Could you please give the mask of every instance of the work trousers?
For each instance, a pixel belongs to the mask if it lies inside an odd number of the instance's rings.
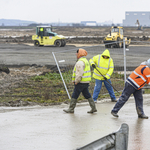
[[[124,89],[122,93],[122,94],[117,102],[114,107],[112,111],[116,113],[118,113],[118,112],[123,106],[127,101],[131,95],[132,93],[135,99],[135,102],[138,115],[139,114],[140,115],[144,114],[143,107],[143,100],[142,89],[138,90],[135,89],[132,85],[127,82],[126,81]]]
[[[87,99],[90,98],[91,98],[91,94],[90,94],[88,89],[89,85],[89,83],[77,83],[79,84],[75,85],[74,90],[72,95],[72,99],[73,98],[77,99],[79,96],[82,91],[83,96]]]
[[[110,96],[112,100],[116,100],[116,99],[112,86],[109,84],[111,84],[111,80],[109,78],[106,82],[106,80],[101,80],[95,79],[95,85],[93,95],[93,100],[96,101],[100,92],[102,85],[103,81],[104,83],[104,84],[109,93]]]

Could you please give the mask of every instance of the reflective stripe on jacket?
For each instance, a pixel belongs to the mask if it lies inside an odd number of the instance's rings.
[[[150,68],[148,66],[144,65],[141,65],[135,69],[127,79],[127,83],[128,81],[134,88],[138,90],[142,88],[146,83],[150,85]]]
[[[114,68],[114,66],[112,58],[111,58],[108,50],[105,50],[101,55],[97,55],[93,57],[93,58],[89,60],[91,67],[93,63],[94,64],[95,64],[97,68],[99,71],[99,72],[95,69],[94,68],[93,76],[94,78],[100,80],[104,80],[103,76],[104,76],[108,79],[110,79],[111,76],[113,72]],[[104,59],[102,56],[104,55],[109,57],[108,59]]]
[[[77,61],[83,61],[85,65],[84,71],[81,79],[80,83],[86,83],[87,81],[91,81],[91,71],[89,63],[87,59],[83,57],[82,57]],[[75,65],[73,72],[72,79],[73,83],[75,81],[76,73],[76,66]]]

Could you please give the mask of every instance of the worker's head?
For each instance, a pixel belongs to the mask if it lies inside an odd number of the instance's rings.
[[[83,49],[80,48],[78,49],[76,54],[77,58],[78,59],[83,56],[86,56],[87,55],[87,51]]]
[[[105,59],[109,59],[109,57],[104,55],[102,57]]]
[[[107,49],[102,53],[102,57],[105,59],[109,59],[110,58],[110,54],[108,49]]]
[[[150,60],[149,58],[146,62],[146,64],[150,69]]]

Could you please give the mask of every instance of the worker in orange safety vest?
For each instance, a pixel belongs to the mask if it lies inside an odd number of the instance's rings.
[[[150,84],[150,59],[149,59],[146,61],[141,63],[141,65],[135,69],[127,79],[125,83],[125,86],[123,91],[122,94],[112,110],[111,113],[114,117],[119,117],[117,113],[123,106],[127,101],[131,95],[132,93],[135,99],[137,113],[139,118],[148,119],[148,116],[145,115],[143,109],[143,99],[142,90],[141,88],[147,83],[149,86]]]

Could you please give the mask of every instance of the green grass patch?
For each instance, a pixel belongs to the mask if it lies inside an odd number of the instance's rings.
[[[0,97],[0,102],[6,102],[19,100],[32,102],[39,103],[54,104],[58,104],[65,101],[69,102],[68,96],[61,78],[60,74],[56,73],[48,73],[40,76],[36,76],[30,77],[19,84],[17,88],[12,88],[11,87],[10,92],[4,93],[5,94]],[[111,81],[113,86],[119,91],[120,91],[120,95],[124,87],[124,79],[123,81],[124,76],[116,73],[115,72],[112,76]],[[62,73],[62,77],[63,76],[70,95],[71,97],[74,87],[74,86],[71,80],[72,76],[72,70]],[[99,95],[99,99],[110,98],[108,92],[104,86],[103,84],[101,91]],[[95,84],[95,80],[96,79],[92,78],[89,88],[89,89],[92,96]],[[84,96],[81,93],[77,101],[80,101],[85,100]],[[150,93],[150,89],[145,89],[145,94]],[[116,92],[115,93],[116,97],[117,97],[121,96]]]

